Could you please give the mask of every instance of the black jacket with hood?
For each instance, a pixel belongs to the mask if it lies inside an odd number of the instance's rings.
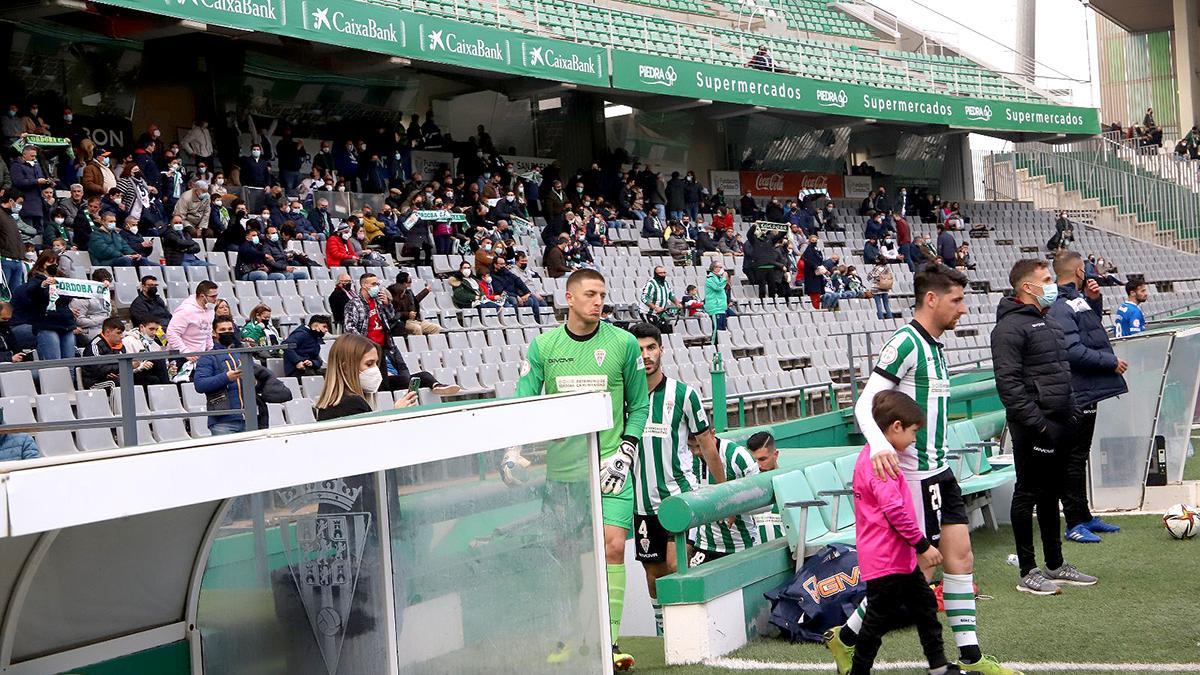
[[[1074,412],[1071,383],[1071,374],[1061,328],[1057,322],[1031,305],[1007,296],[1000,301],[997,310],[997,322],[991,333],[991,346],[996,385],[1002,403],[1006,409],[1008,421],[1039,431],[1045,429],[1048,419],[1064,423]]]

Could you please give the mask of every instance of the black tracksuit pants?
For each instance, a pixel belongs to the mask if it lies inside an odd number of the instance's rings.
[[[1061,497],[1064,515],[1067,529],[1090,521],[1093,517],[1089,508],[1087,489],[1087,467],[1096,424],[1096,404],[1092,404],[1079,410],[1078,421],[1073,438],[1073,442],[1065,450],[1065,480]]]
[[[1063,564],[1059,509],[1059,502],[1065,477],[1064,457],[1068,449],[1055,447],[1048,434],[1011,421],[1009,425],[1012,442],[1016,479],[1010,513],[1021,577],[1025,576],[1037,566],[1033,540],[1033,512],[1036,507],[1045,563],[1049,569],[1056,569]]]
[[[869,675],[884,635],[894,629],[915,624],[922,647],[931,669],[947,665],[942,636],[942,628],[937,617],[937,600],[919,567],[909,574],[894,574],[866,581],[869,610],[857,638],[851,675]]]

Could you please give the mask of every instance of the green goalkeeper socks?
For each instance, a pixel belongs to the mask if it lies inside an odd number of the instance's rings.
[[[610,629],[612,642],[616,645],[620,626],[624,602],[626,579],[626,572],[624,564],[607,564],[608,595],[610,614]]]

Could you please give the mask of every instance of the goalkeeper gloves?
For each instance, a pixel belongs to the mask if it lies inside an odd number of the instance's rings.
[[[619,494],[623,490],[632,469],[637,450],[637,442],[629,438],[623,438],[616,451],[602,463],[599,477],[602,494]]]
[[[528,473],[527,468],[530,466],[531,462],[522,456],[519,448],[514,447],[508,449],[503,457],[500,467],[500,474],[502,479],[505,484],[511,487],[523,484],[528,480]]]

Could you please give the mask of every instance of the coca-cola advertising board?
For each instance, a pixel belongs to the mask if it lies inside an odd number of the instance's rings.
[[[824,191],[835,198],[844,196],[843,189],[843,177],[839,175],[813,173],[758,171],[741,171],[740,177],[742,195],[748,192],[757,197],[796,198],[799,194],[817,191]]]

